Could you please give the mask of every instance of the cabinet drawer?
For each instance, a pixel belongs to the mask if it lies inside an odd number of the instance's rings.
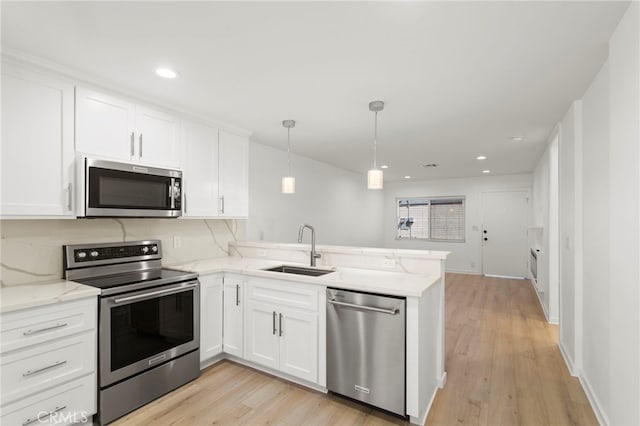
[[[97,314],[97,298],[90,298],[85,300],[62,303],[3,314],[1,318],[0,333],[0,353],[11,351],[42,343],[96,328]]]
[[[0,423],[7,425],[23,426],[48,424],[55,425],[63,425],[90,420],[92,415],[96,412],[96,378],[95,373],[57,387],[17,401],[3,407]]]
[[[321,287],[315,287],[293,282],[292,283],[266,279],[251,279],[248,283],[248,298],[254,300],[269,303],[274,303],[279,305],[292,307],[314,312],[318,312],[318,292]]]
[[[96,334],[94,330],[37,346],[15,351],[2,357],[0,368],[1,393],[0,400],[4,404],[51,387],[94,372],[96,365]]]

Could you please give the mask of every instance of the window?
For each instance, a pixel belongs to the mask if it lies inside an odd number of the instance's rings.
[[[465,197],[440,197],[434,198],[421,197],[417,198],[407,198],[397,199],[397,239],[419,239],[437,241],[443,241],[464,242],[464,218],[465,214],[464,205]]]

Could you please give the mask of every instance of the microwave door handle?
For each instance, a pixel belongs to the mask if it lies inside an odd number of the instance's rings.
[[[175,209],[175,195],[174,197],[175,189],[175,178],[171,178],[169,187],[168,191],[168,195],[170,199],[170,205],[171,209]]]

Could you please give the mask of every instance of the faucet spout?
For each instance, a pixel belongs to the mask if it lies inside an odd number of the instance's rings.
[[[303,236],[305,227],[311,231],[311,242],[310,265],[312,266],[316,266],[316,259],[321,258],[321,254],[317,253],[316,251],[315,234],[315,230],[313,226],[306,224],[302,224],[299,229],[298,239],[298,243],[302,243]]]

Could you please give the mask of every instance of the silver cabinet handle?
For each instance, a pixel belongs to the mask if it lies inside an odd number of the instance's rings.
[[[61,361],[57,361],[52,364],[49,365],[35,370],[29,370],[23,373],[23,377],[27,377],[40,372],[59,366],[68,363],[66,362],[68,361],[65,360]]]
[[[134,148],[134,139],[135,137],[134,132],[131,132],[130,139],[130,153],[131,157],[134,157],[135,153]]]
[[[392,315],[395,315],[399,313],[399,311],[397,308],[391,309],[386,309],[355,304],[340,302],[333,300],[328,301],[329,304],[341,306],[353,308],[381,313]]]
[[[139,157],[142,158],[143,156],[143,135],[144,134],[140,133],[139,138]]]
[[[112,300],[116,304],[131,301],[147,298],[151,296],[161,295],[162,294],[182,291],[186,289],[197,287],[197,284],[192,284],[190,285],[185,285],[180,287],[176,287],[168,289],[151,292],[143,294],[136,295]]]
[[[239,288],[240,287],[239,284],[236,284],[236,306],[239,306],[240,303]]]
[[[22,426],[26,426],[30,424],[37,422],[35,421],[42,422],[55,413],[60,411],[66,408],[66,404],[62,406],[58,406],[54,408],[54,409],[50,411],[45,413],[41,412],[35,417],[31,418],[29,418],[22,423]]]
[[[52,326],[44,327],[46,328],[34,329],[30,329],[23,332],[23,336],[27,336],[47,331],[53,330],[55,329],[64,327],[68,325],[67,323],[59,323],[57,324]]]
[[[279,314],[279,336],[281,336],[283,335],[282,324],[282,320],[283,316],[280,312]]]
[[[183,188],[183,195],[184,211],[185,215],[187,212],[187,197],[186,190],[185,192]]]
[[[220,197],[221,201],[221,213],[224,214],[225,212],[225,197],[223,196]]]
[[[67,207],[69,211],[72,211],[72,183],[68,183],[67,188]]]
[[[276,335],[276,313],[277,312],[273,311],[273,330],[272,334],[275,335]]]

